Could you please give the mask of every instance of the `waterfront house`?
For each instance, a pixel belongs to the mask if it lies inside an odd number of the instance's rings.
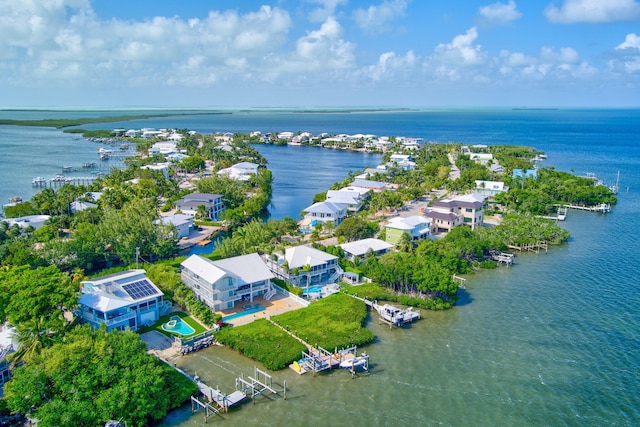
[[[375,192],[380,192],[388,189],[389,185],[388,183],[368,180],[364,179],[356,179],[351,183],[350,187],[357,187],[366,189],[371,190]]]
[[[157,171],[161,172],[163,176],[165,179],[169,179],[169,172],[168,174],[169,166],[170,162],[160,162],[162,163],[158,163],[146,165],[141,166],[140,169],[147,170]]]
[[[161,142],[156,142],[150,147],[148,151],[149,155],[153,155],[157,154],[168,155],[172,153],[178,153],[176,142],[174,141],[163,141]]]
[[[345,205],[348,212],[355,212],[359,211],[362,207],[364,201],[368,195],[368,190],[364,192],[353,190],[328,190],[326,194],[326,201],[336,204]]]
[[[1,221],[7,222],[8,226],[10,227],[16,224],[19,228],[24,230],[30,226],[36,229],[41,228],[50,217],[49,215],[28,215],[23,217],[11,218],[4,219]]]
[[[338,245],[343,249],[345,258],[351,261],[363,260],[366,256],[366,255],[370,253],[376,256],[382,255],[388,252],[394,245],[379,239],[371,238],[367,238]]]
[[[509,187],[504,185],[504,182],[495,181],[491,181],[475,180],[476,187],[475,189],[476,193],[490,197],[493,197],[497,194],[508,191]]]
[[[72,214],[89,209],[95,209],[99,207],[96,203],[92,203],[87,201],[79,200],[81,199],[76,199],[76,200],[70,203],[69,207]]]
[[[493,154],[489,153],[470,153],[470,159],[475,161],[477,163],[484,165],[491,164],[493,161]]]
[[[170,302],[163,300],[163,293],[147,278],[144,269],[135,269],[100,277],[82,282],[82,295],[79,300],[78,316],[94,328],[98,329],[103,322],[109,331],[115,329],[124,330],[128,328],[134,331],[143,325],[151,324],[157,321],[161,315],[166,314],[171,306]]]
[[[410,155],[395,153],[391,155],[390,160],[392,166],[398,167],[405,170],[415,170],[416,164],[413,159]]]
[[[220,215],[224,209],[221,195],[217,194],[201,193],[192,193],[184,197],[176,202],[176,208],[185,214],[193,216],[197,214],[199,206],[205,206],[207,214],[206,218],[213,221],[216,221],[220,219]]]
[[[249,162],[242,162],[234,165],[228,168],[222,169],[218,171],[218,175],[225,175],[232,179],[240,181],[245,181],[249,180],[251,176],[257,175],[259,166],[258,164]]]
[[[408,234],[411,241],[429,238],[433,233],[431,220],[425,216],[417,216],[401,217],[397,217],[393,218],[384,226],[385,230],[385,241],[394,245],[401,243],[404,233]]]
[[[338,264],[338,257],[317,249],[304,245],[286,248],[284,254],[277,254],[275,259],[267,258],[267,265],[276,277],[290,282],[297,286],[302,287],[308,285],[333,283],[339,280],[343,272],[341,268]]]
[[[437,200],[433,202],[425,216],[431,219],[438,230],[447,231],[451,231],[455,226],[467,225],[474,229],[482,225],[484,218],[484,201],[486,196],[476,193],[470,195],[460,196],[448,199]]]
[[[194,227],[194,217],[190,215],[184,214],[177,214],[173,215],[165,216],[155,221],[155,224],[171,225],[176,228],[178,238],[188,237]]]
[[[271,290],[271,279],[275,277],[260,256],[256,253],[213,261],[197,255],[193,255],[181,263],[181,277],[186,286],[192,289],[199,300],[204,302],[215,311],[230,309],[235,307],[236,302],[247,301],[253,301],[255,297],[263,295]]]
[[[303,221],[305,225],[308,224],[313,226],[314,221],[316,226],[319,223],[323,223],[332,222],[336,226],[342,222],[346,215],[347,211],[347,207],[345,204],[335,203],[328,201],[316,203],[304,209],[303,212],[305,212]]]

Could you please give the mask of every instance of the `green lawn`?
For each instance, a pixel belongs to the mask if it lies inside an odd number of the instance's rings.
[[[148,326],[143,326],[138,329],[138,333],[141,334],[154,330],[159,332],[171,338],[175,336],[186,338],[201,334],[207,331],[202,325],[186,313],[182,312],[175,312],[162,316],[154,325],[147,327]],[[196,331],[190,335],[183,335],[164,330],[161,326],[170,320],[172,316],[176,316],[193,328]]]

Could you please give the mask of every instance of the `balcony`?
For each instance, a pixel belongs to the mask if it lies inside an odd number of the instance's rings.
[[[136,318],[137,314],[135,310],[128,309],[126,313],[114,316],[109,316],[106,321],[103,316],[97,316],[96,314],[83,310],[81,313],[81,317],[86,320],[93,323],[105,323],[107,327],[113,326],[113,325],[127,321],[132,318]]]

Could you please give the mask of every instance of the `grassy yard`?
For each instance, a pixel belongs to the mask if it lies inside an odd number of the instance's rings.
[[[154,325],[147,327],[148,326],[143,326],[138,329],[138,333],[140,334],[154,330],[159,332],[171,338],[175,336],[183,336],[181,337],[186,338],[200,334],[207,331],[201,324],[187,314],[188,313],[181,312],[174,312],[167,315],[162,316]],[[192,335],[182,335],[177,333],[173,333],[169,331],[165,331],[162,327],[162,325],[170,320],[170,318],[175,316],[179,317],[183,322],[184,322],[193,328],[195,331]]]
[[[273,316],[272,320],[313,346],[318,345],[326,349],[342,348],[371,342],[374,338],[374,333],[363,327],[368,312],[364,303],[344,294],[335,294],[313,303],[309,307]],[[305,348],[302,344],[265,319],[259,319],[249,324],[231,328],[224,328],[216,333],[216,340],[237,350],[247,356],[263,363],[267,368],[275,370],[283,368],[293,361],[298,359]]]

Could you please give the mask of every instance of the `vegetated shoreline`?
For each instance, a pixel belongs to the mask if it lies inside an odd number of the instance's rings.
[[[232,114],[225,112],[196,112],[192,113],[171,113],[153,114],[135,115],[113,116],[106,116],[86,118],[70,119],[36,119],[32,120],[16,119],[0,119],[0,125],[7,125],[33,127],[50,127],[60,129],[94,123],[104,123],[117,122],[167,117],[177,116],[206,115],[215,115]],[[41,110],[45,112],[50,110]]]

